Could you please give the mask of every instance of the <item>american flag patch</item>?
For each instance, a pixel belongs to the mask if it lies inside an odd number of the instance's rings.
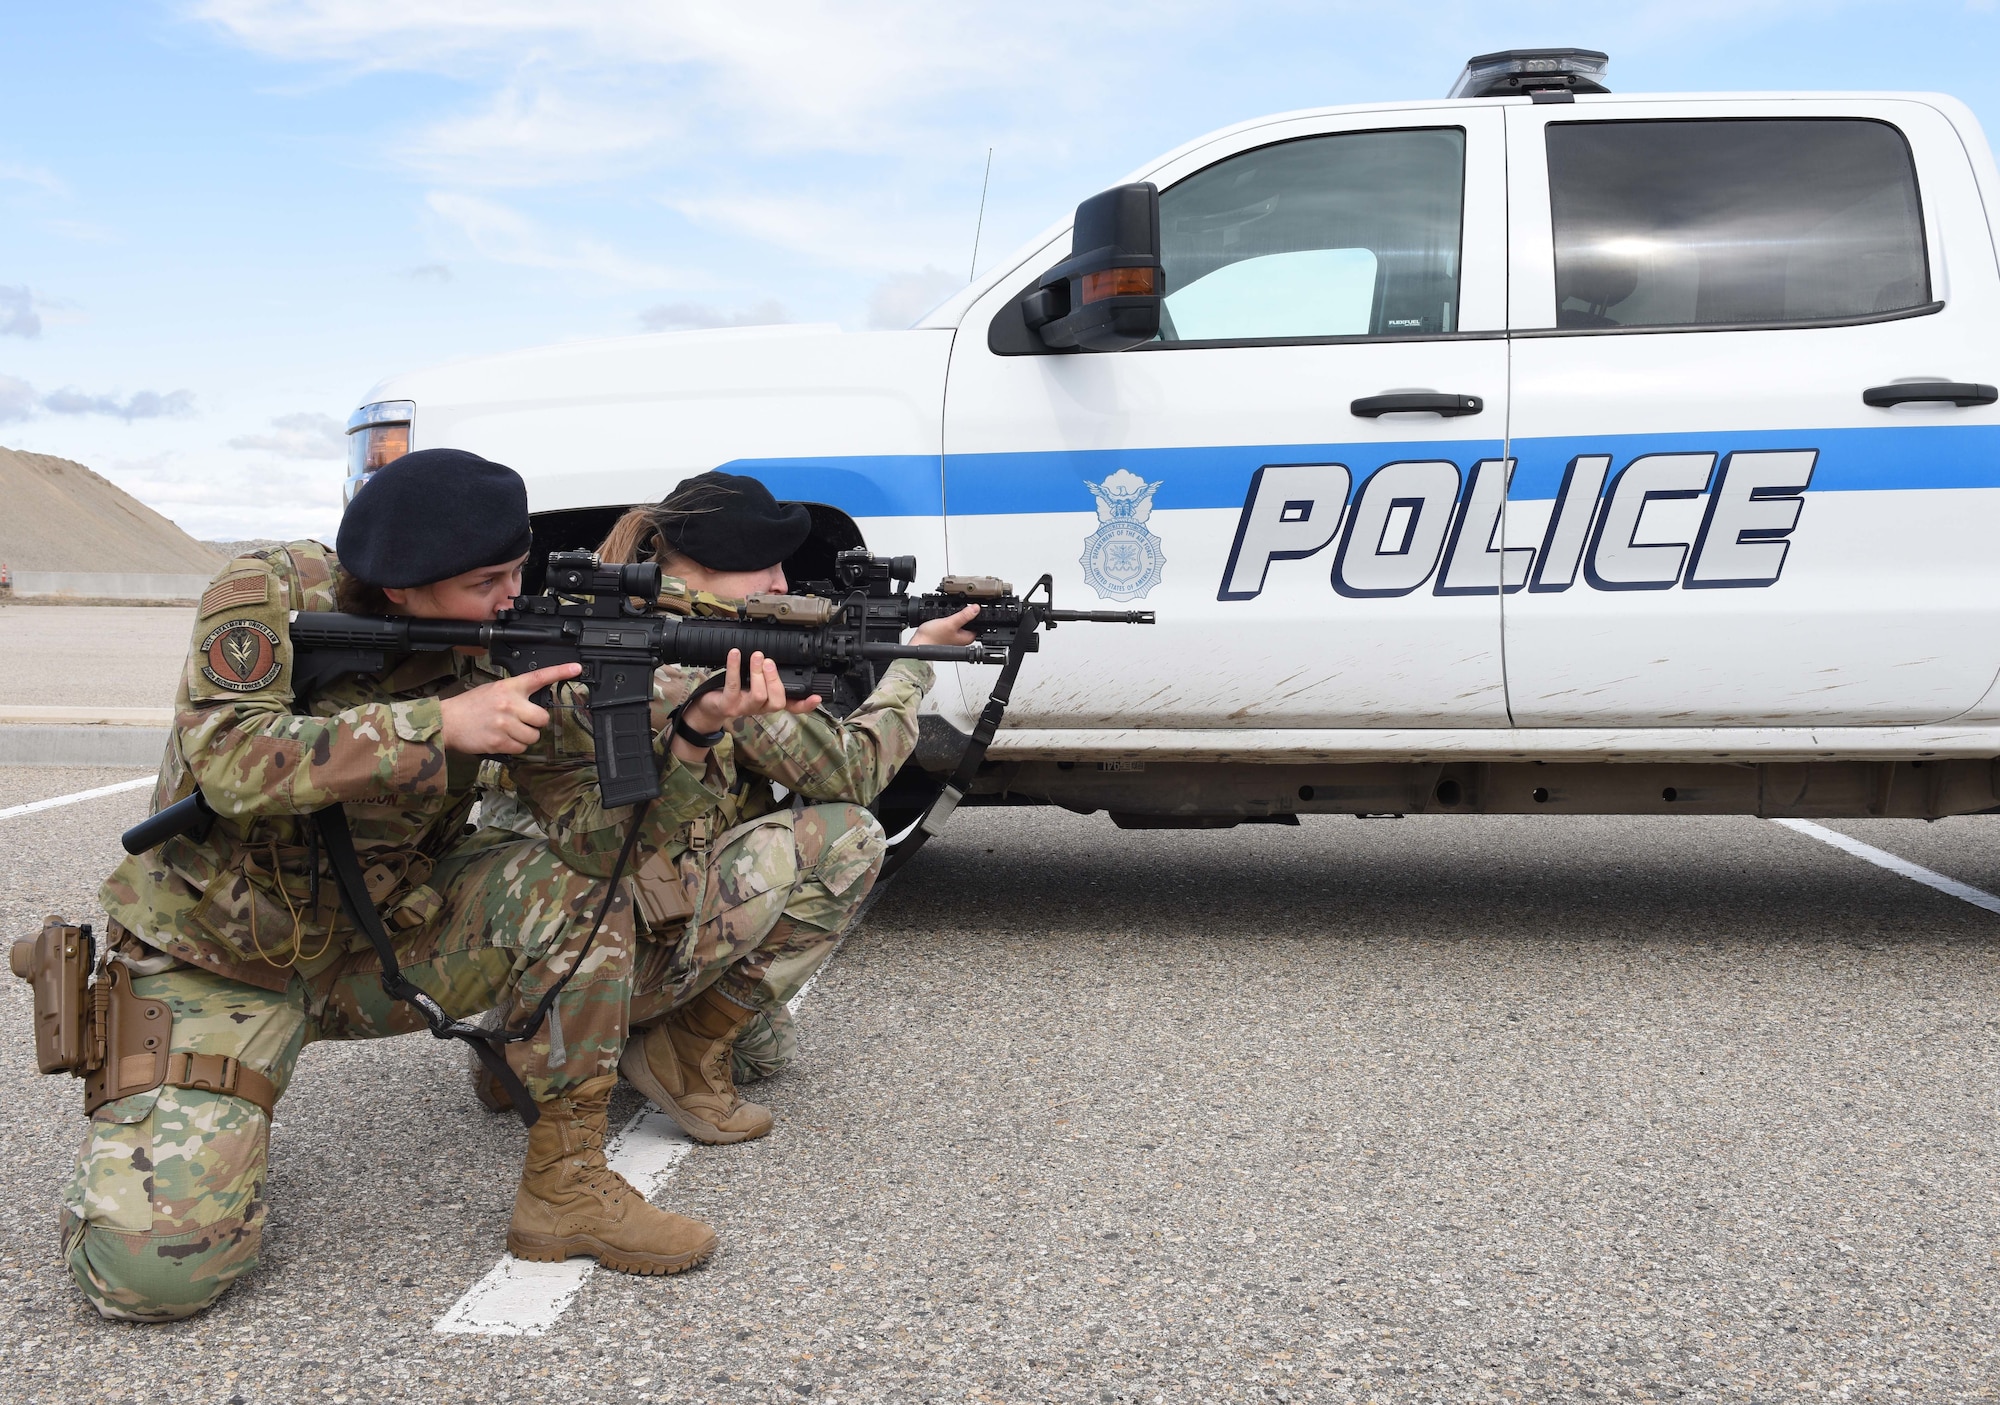
[[[266,603],[268,596],[269,577],[260,572],[228,578],[211,586],[201,598],[199,612],[204,617],[227,608]]]

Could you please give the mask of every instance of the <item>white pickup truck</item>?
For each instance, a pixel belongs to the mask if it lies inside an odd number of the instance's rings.
[[[1053,803],[1136,827],[1217,826],[1318,812],[1637,813],[1938,816],[2000,806],[2000,280],[1991,218],[2000,178],[1976,120],[1953,98],[1923,94],[1611,95],[1600,53],[1542,49],[1475,58],[1448,99],[1300,111],[1241,123],[1160,157],[900,333],[797,326],[652,335],[531,350],[396,376],[379,384],[352,420],[352,478],[412,446],[460,446],[517,466],[529,480],[541,546],[592,546],[617,511],[718,465],[820,506],[812,554],[857,544],[1023,585],[1051,571],[1059,606],[1141,601],[1159,617],[1153,629],[1061,628],[1030,661],[969,803]],[[932,694],[917,769],[949,770],[993,671],[957,665]]]

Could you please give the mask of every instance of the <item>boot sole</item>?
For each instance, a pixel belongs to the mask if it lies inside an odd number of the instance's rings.
[[[666,1091],[653,1074],[636,1039],[628,1041],[619,1063],[619,1069],[626,1079],[660,1110],[670,1117],[684,1133],[697,1142],[708,1145],[731,1145],[768,1135],[772,1129],[769,1125],[757,1132],[728,1132],[684,1110]]]
[[[524,1236],[510,1231],[507,1237],[508,1252],[518,1259],[540,1262],[557,1262],[579,1256],[594,1258],[602,1268],[642,1276],[673,1275],[700,1265],[715,1253],[720,1243],[712,1236],[705,1246],[681,1255],[636,1254],[616,1249],[590,1236]]]

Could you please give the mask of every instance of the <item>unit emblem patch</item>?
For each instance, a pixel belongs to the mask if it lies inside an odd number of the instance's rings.
[[[1151,483],[1122,468],[1098,483],[1085,483],[1095,498],[1099,527],[1086,538],[1080,564],[1086,581],[1100,597],[1120,601],[1143,598],[1160,583],[1165,558],[1160,539],[1145,525],[1151,514],[1153,496],[1162,483]]]
[[[201,671],[211,684],[231,691],[248,692],[260,690],[275,680],[281,668],[277,650],[280,638],[272,628],[255,619],[235,619],[218,626],[205,637],[201,646],[203,660]]]

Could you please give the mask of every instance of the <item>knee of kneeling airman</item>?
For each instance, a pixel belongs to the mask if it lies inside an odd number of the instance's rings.
[[[887,849],[887,836],[877,817],[864,807],[843,804],[830,807],[837,813],[830,817],[827,843],[815,867],[817,874],[833,893],[851,895],[857,900],[871,886],[874,873],[878,871]]]
[[[886,836],[878,819],[866,807],[846,802],[826,802],[806,807],[793,819],[792,834],[801,872],[852,866],[857,858],[865,864],[879,858],[886,848]]]
[[[823,807],[830,812],[827,826],[829,838],[833,845],[839,845],[844,841],[878,856],[886,848],[887,836],[880,822],[872,811],[863,806],[846,803],[834,803]]]
[[[854,811],[852,824],[863,833],[862,845],[871,855],[880,856],[887,848],[887,835],[878,818],[870,811],[861,806],[849,807]]]
[[[158,1098],[156,1105],[131,1122],[95,1119],[64,1196],[61,1225],[65,1262],[87,1300],[106,1319],[170,1322],[205,1310],[257,1262],[265,1217],[264,1190],[268,1121],[256,1106],[226,1095],[169,1088],[127,1100]]]
[[[101,1316],[115,1320],[162,1322],[190,1317],[212,1306],[241,1274],[256,1266],[262,1223],[261,1205],[257,1216],[222,1220],[191,1230],[123,1230],[82,1221],[65,1207],[62,1220],[67,1265],[81,1292]]]

